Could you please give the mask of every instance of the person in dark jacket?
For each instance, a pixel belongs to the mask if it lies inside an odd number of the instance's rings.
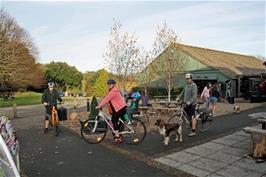
[[[49,121],[51,118],[53,105],[57,111],[57,100],[61,103],[63,103],[63,101],[59,94],[57,90],[54,89],[55,84],[53,82],[49,82],[48,85],[48,89],[45,90],[42,97],[42,104],[44,104],[46,110],[45,119],[45,126],[44,133],[47,133],[48,131]],[[56,125],[56,136],[58,136],[60,132],[58,125],[57,123]]]

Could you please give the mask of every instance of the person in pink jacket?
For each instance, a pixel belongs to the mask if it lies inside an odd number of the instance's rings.
[[[108,94],[106,96],[96,108],[97,109],[99,109],[109,103],[112,110],[112,121],[114,128],[115,132],[114,139],[116,143],[121,143],[122,141],[122,139],[120,135],[119,136],[119,132],[121,124],[119,126],[118,123],[120,117],[123,121],[124,120],[124,116],[127,112],[126,111],[126,103],[122,95],[121,94],[120,90],[116,87],[116,83],[114,79],[109,79],[107,82],[109,90]]]
[[[204,103],[206,108],[209,108],[210,94],[210,90],[212,86],[212,85],[209,81],[206,86],[204,88],[201,94],[201,99],[203,99]]]

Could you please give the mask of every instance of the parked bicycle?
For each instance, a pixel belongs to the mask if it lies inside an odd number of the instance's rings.
[[[204,108],[200,108],[200,105],[205,104],[202,102],[197,102],[195,113],[196,120],[198,121],[197,128],[200,132],[204,132],[208,130],[211,126],[213,121],[213,115],[211,111],[211,110]],[[182,124],[184,121],[186,125],[186,128],[190,128],[191,126],[191,121],[188,116],[184,110],[184,109],[187,105],[186,103],[182,102],[180,102],[180,104],[178,106],[180,109],[173,114],[172,114],[168,120],[168,123],[177,123]]]
[[[114,129],[112,125],[111,118],[111,117],[106,114],[102,111],[100,109],[99,115],[93,119],[89,119],[83,122],[81,120],[81,132],[82,138],[88,142],[88,143],[95,144],[99,143],[104,140],[109,129],[110,130],[111,130],[114,135]],[[123,136],[123,140],[128,143],[131,144],[137,144],[141,143],[144,139],[146,135],[146,128],[144,124],[140,119],[132,117],[129,123],[127,123],[123,120],[119,118],[119,124],[123,124],[121,126],[121,131],[120,129],[119,134]]]

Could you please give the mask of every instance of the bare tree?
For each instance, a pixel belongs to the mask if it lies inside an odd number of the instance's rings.
[[[141,64],[140,55],[140,51],[136,44],[137,40],[135,34],[131,34],[127,32],[123,33],[121,29],[122,25],[117,21],[114,20],[113,26],[111,27],[111,31],[108,42],[107,43],[107,48],[105,54],[104,52],[104,56],[109,65],[109,69],[114,75],[118,81],[121,85],[122,89],[125,91],[134,81],[134,77],[139,70],[140,70]]]
[[[151,62],[151,56],[150,52],[149,52],[144,49],[142,49],[141,52],[141,57],[142,63],[140,71],[137,75],[138,83],[143,87],[144,87],[145,92],[144,90],[146,97],[147,95],[147,88],[153,80],[154,75],[152,71],[148,66]]]
[[[153,46],[152,55],[154,59],[151,63],[150,67],[153,72],[157,74],[157,77],[153,77],[156,79],[160,79],[163,80],[167,88],[168,95],[168,99],[170,102],[171,95],[171,91],[174,86],[173,83],[173,79],[176,74],[183,71],[185,67],[186,61],[186,59],[184,55],[178,49],[178,39],[176,34],[170,27],[169,28],[165,22],[162,26],[158,25],[156,32],[156,37]]]

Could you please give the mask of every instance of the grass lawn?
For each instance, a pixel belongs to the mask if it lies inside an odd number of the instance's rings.
[[[6,107],[13,106],[14,101],[18,106],[27,105],[41,104],[41,101],[42,93],[30,92],[25,92],[23,93],[17,93],[13,96],[15,96],[15,99],[9,99],[5,101],[1,98],[0,101],[0,107]]]
[[[8,107],[13,106],[14,101],[17,105],[17,106],[30,105],[41,104],[41,101],[42,93],[30,92],[22,92],[24,93],[19,92],[14,95],[15,97],[15,99],[9,99],[5,101],[4,102],[3,98],[0,98],[0,107]],[[74,102],[74,98],[67,97],[63,97],[64,102]],[[85,100],[89,97],[79,97],[81,98],[77,98],[77,102],[84,100]]]

